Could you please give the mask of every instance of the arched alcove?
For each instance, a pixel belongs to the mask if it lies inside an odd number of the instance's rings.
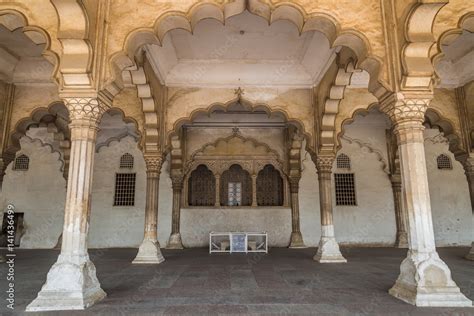
[[[258,173],[256,183],[257,205],[260,206],[282,206],[284,200],[283,179],[277,169],[272,165],[268,164]]]
[[[227,170],[222,173],[220,183],[220,202],[222,206],[250,206],[252,203],[252,180],[250,175],[248,171],[244,170],[241,165],[235,164],[230,166]]]

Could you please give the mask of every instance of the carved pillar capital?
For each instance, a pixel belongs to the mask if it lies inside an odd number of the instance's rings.
[[[183,188],[183,175],[181,174],[174,174],[172,173],[170,177],[171,177],[173,191],[181,191]]]
[[[332,168],[334,160],[335,160],[335,156],[331,155],[321,155],[317,157],[316,158],[316,162],[315,162],[317,170],[318,170],[318,175],[319,179],[323,178],[329,178],[330,180],[330,176],[332,172]]]
[[[299,182],[301,178],[301,177],[294,176],[290,176],[289,179],[290,189],[290,193],[298,193],[299,189]]]
[[[162,155],[145,155],[144,157],[146,165],[147,173],[158,173],[158,175],[161,171],[162,165],[164,160]]]
[[[388,115],[394,125],[394,132],[397,138],[398,145],[408,143],[424,143],[423,134],[424,127],[422,124],[425,119],[425,113],[433,97],[432,93],[417,94],[399,93],[395,93],[381,102],[381,110]]]
[[[64,103],[68,110],[71,123],[73,126],[79,124],[88,122],[92,125],[98,125],[101,119],[103,114],[108,110],[108,106],[104,104],[95,98],[78,97],[76,98],[72,97],[68,97],[63,99]]]
[[[412,94],[395,93],[381,101],[381,110],[386,113],[395,125],[407,122],[416,122],[423,123],[425,114],[433,97],[432,93],[418,94]]]

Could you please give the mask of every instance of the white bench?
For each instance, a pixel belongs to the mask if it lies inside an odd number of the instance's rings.
[[[268,253],[268,245],[267,243],[268,237],[266,232],[210,232],[209,239],[209,253],[232,253],[237,252],[244,253],[253,252]]]

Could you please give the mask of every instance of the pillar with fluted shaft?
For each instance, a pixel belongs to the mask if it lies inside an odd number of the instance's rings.
[[[397,248],[408,248],[408,237],[406,227],[406,215],[403,207],[402,196],[401,174],[394,174],[390,176],[394,200],[394,205],[396,220],[396,225],[397,229],[395,245],[393,245]]]
[[[300,229],[299,203],[299,198],[298,194],[299,190],[299,185],[300,177],[292,177],[289,179],[290,187],[291,200],[292,222],[292,230],[289,248],[304,248],[306,247],[304,243],[302,235]]]
[[[172,229],[170,237],[168,242],[167,249],[183,249],[182,241],[180,231],[180,220],[181,204],[181,200],[183,185],[183,177],[180,173],[179,175],[171,175],[173,195],[172,216]]]
[[[221,206],[220,201],[220,174],[215,174],[215,207],[219,207]]]
[[[419,306],[472,306],[472,302],[461,293],[459,288],[452,279],[450,269],[440,258],[436,250],[434,236],[424,147],[423,126],[424,116],[432,96],[415,94],[409,95],[399,93],[391,96],[382,103],[382,110],[388,114],[393,123],[399,151],[401,168],[403,206],[407,215],[409,249],[406,259],[401,263],[400,274],[394,286],[389,290],[390,294],[406,302]]]
[[[95,148],[98,125],[106,107],[94,98],[65,98],[64,102],[69,111],[71,138],[71,149],[63,231],[63,238],[60,255],[48,273],[46,282],[35,300],[27,306],[26,311],[72,310],[85,309],[105,297],[106,293],[102,290],[96,275],[95,265],[89,259],[87,241],[90,213],[92,178]]]
[[[316,166],[318,171],[319,189],[321,224],[321,237],[317,252],[313,259],[321,263],[344,263],[348,261],[342,256],[339,246],[335,238],[335,234],[333,220],[333,209],[332,184],[331,180],[332,174],[332,167],[335,156],[331,155],[323,156],[322,155],[317,157],[316,162]]]
[[[159,182],[163,158],[161,155],[157,154],[150,155],[145,153],[146,171],[147,176],[146,191],[145,222],[144,238],[139,248],[138,253],[132,263],[137,264],[159,264],[165,260],[161,252],[159,243],[157,239],[158,213],[159,189]]]
[[[474,156],[472,153],[471,156],[466,159],[463,164],[468,183],[470,194],[471,203],[473,215],[473,221],[474,219]],[[470,251],[466,256],[466,259],[474,261],[474,235],[472,245]]]
[[[250,177],[252,177],[252,207],[256,207],[258,206],[257,195],[257,174],[254,174]]]

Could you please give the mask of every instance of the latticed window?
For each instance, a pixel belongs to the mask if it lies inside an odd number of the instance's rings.
[[[355,186],[354,173],[335,173],[334,175],[335,183],[336,205],[340,205],[353,206],[357,205],[356,198]]]
[[[134,158],[131,154],[127,153],[126,153],[122,155],[120,159],[120,168],[129,169],[133,169],[134,165]]]
[[[135,198],[136,173],[116,173],[115,183],[114,206],[134,206]]]
[[[200,165],[192,172],[188,181],[188,204],[191,206],[215,206],[216,185],[216,181],[214,176],[212,172],[204,165]]]
[[[339,154],[336,160],[336,165],[338,169],[346,169],[350,170],[351,169],[351,165],[350,158],[345,154]]]
[[[438,169],[450,170],[453,168],[452,165],[451,160],[447,155],[443,154],[442,154],[437,157],[437,165]]]
[[[13,170],[21,171],[25,171],[29,169],[29,157],[23,154],[22,154],[15,159],[13,167]]]
[[[257,180],[257,202],[258,206],[283,206],[283,180],[278,171],[271,165],[266,165],[263,170],[258,173]]]
[[[220,184],[220,201],[221,205],[229,206],[234,205],[233,201],[229,201],[229,183],[240,183],[240,197],[241,205],[237,206],[250,206],[252,203],[252,180],[249,173],[243,169],[240,165],[234,164],[229,169],[222,173]]]

